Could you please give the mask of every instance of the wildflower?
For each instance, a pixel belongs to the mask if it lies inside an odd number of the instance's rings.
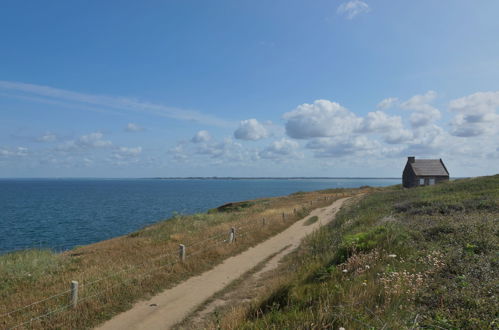
[[[392,258],[396,258],[398,256],[395,254],[389,254],[388,257]]]
[[[366,269],[370,269],[370,266],[368,265],[365,266]]]
[[[343,273],[347,273],[348,271],[349,270],[345,269],[344,268]]]

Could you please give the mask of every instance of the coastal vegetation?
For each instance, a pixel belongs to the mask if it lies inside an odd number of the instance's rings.
[[[131,307],[134,302],[149,297],[186,279],[209,269],[226,259],[278,233],[305,216],[313,209],[329,205],[337,199],[368,191],[368,189],[335,189],[323,191],[298,193],[288,196],[235,203],[200,214],[186,215],[177,214],[171,218],[125,236],[81,247],[62,253],[35,249],[6,254],[0,257],[0,328],[75,329],[92,327]],[[75,309],[70,304],[70,281],[79,281],[79,299]],[[183,263],[179,259],[179,243],[186,246],[187,257]],[[231,228],[236,230],[236,244],[229,244],[228,239]]]
[[[330,225],[321,228],[284,261],[273,277],[268,280],[253,303],[227,307],[224,311],[217,311],[207,328],[240,329],[415,329],[497,329],[499,325],[498,291],[499,213],[499,175],[458,180],[433,186],[410,189],[394,186],[380,189],[350,202]]]

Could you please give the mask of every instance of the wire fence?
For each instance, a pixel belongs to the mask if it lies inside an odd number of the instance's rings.
[[[88,282],[82,281],[80,288],[85,290],[99,283],[125,273],[136,272],[135,276],[124,279],[104,289],[100,289],[95,293],[78,298],[78,304],[82,303],[96,297],[102,296],[114,289],[135,280],[139,280],[160,270],[169,267],[173,267],[175,264],[182,263],[180,258],[174,261],[167,259],[179,255],[179,251],[170,251],[169,253],[163,254],[145,262],[134,266],[121,269],[116,272]],[[223,240],[221,238],[228,235],[227,233],[220,233],[186,246],[188,249],[188,257],[192,257],[205,252],[208,248],[212,248],[228,242],[228,238]],[[69,302],[72,290],[66,290],[53,295],[0,315],[0,319],[5,318],[14,314],[23,312],[28,309],[33,307],[64,296]],[[10,327],[7,329],[16,329],[30,324],[35,321],[48,317],[54,314],[63,312],[69,310],[72,304],[68,303],[39,315],[32,317],[25,321]],[[138,272],[138,270],[143,270],[145,266],[150,265],[158,260],[167,260],[164,264],[153,268],[148,268],[147,272]],[[192,248],[199,246],[209,241],[214,242],[208,247],[205,245],[199,249],[191,251]],[[241,235],[240,227],[237,227]]]
[[[168,252],[147,260],[142,263],[125,267],[111,274],[89,281],[82,280],[80,289],[85,288],[85,293],[90,288],[100,283],[123,274],[133,272],[137,275],[123,279],[112,285],[105,288],[98,288],[96,293],[89,294],[77,299],[77,304],[80,304],[91,299],[104,295],[115,288],[126,284],[132,281],[141,279],[158,271],[184,262],[180,251],[173,250]],[[225,231],[187,245],[183,245],[187,251],[187,258],[201,254],[211,248],[243,239],[254,231],[255,228],[262,228],[269,224],[270,217],[266,218],[263,217],[246,224],[233,227],[229,232]],[[53,300],[65,297],[66,301],[74,301],[74,290],[68,289],[44,298],[0,315],[0,320],[18,313],[24,312],[38,305],[46,303]],[[15,325],[9,327],[6,329],[16,329],[27,325],[31,325],[34,322],[65,311],[72,310],[77,306],[72,302],[70,303],[63,303],[53,309],[43,312]],[[282,213],[282,221],[289,219],[298,213],[295,208],[291,214]],[[161,265],[151,268],[150,266],[159,260]],[[191,249],[199,246],[203,247],[196,250]],[[231,240],[230,232],[235,233]],[[213,243],[208,246],[205,244],[210,241]],[[144,268],[148,271],[142,272]]]

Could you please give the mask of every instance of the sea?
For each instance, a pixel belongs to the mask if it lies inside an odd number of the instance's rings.
[[[333,188],[353,188],[363,186],[386,186],[400,183],[401,178],[328,178],[306,179],[300,179],[0,179],[0,254],[31,248],[44,248],[61,251],[127,234],[159,221],[170,218],[173,214],[190,214],[203,212],[229,202],[268,197],[281,196],[300,191],[310,191]]]

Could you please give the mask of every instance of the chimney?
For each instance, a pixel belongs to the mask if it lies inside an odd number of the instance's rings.
[[[409,158],[408,156],[408,163],[414,163],[415,161],[415,157],[414,156],[410,156]]]

